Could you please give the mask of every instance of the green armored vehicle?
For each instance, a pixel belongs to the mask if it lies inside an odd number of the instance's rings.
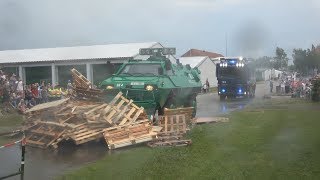
[[[180,63],[174,64],[165,56],[175,54],[175,48],[153,48],[149,49],[140,49],[139,55],[151,55],[147,60],[130,60],[122,65],[117,72],[109,78],[103,81],[99,86],[106,91],[106,96],[112,97],[120,91],[123,93],[126,98],[133,100],[135,104],[144,107],[149,115],[154,115],[157,110],[159,115],[163,114],[164,108],[191,107],[195,107],[194,116],[196,112],[196,97],[201,89],[201,84],[199,76],[200,72],[197,68],[193,69],[188,65],[183,65]]]

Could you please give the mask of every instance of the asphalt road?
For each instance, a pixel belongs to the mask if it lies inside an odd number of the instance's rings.
[[[94,162],[104,157],[110,153],[121,153],[130,150],[131,147],[120,149],[116,151],[107,151],[107,146],[102,142],[98,143],[92,142],[84,145],[76,146],[69,144],[61,145],[58,152],[54,152],[50,150],[37,149],[28,147],[26,152],[25,169],[25,179],[29,180],[30,179],[34,180],[41,179],[51,179],[64,173],[71,170],[76,169],[89,163]],[[210,93],[206,94],[202,94],[197,97],[198,106],[197,117],[213,117],[227,114],[235,110],[240,110],[250,103],[252,101],[250,100],[239,99],[230,101],[220,102],[219,97],[216,93]],[[4,170],[9,173],[15,172],[19,167],[20,150],[19,147],[14,147],[0,152],[1,159],[0,162],[0,169]],[[256,98],[262,98],[267,90],[267,83],[262,83],[257,85],[256,94]],[[9,178],[10,180],[19,178],[20,177]]]
[[[240,110],[246,106],[246,105],[250,104],[252,100],[250,100],[242,98],[232,100],[228,100],[221,102],[217,93],[208,93],[206,94],[202,94],[197,96],[197,106],[198,104],[197,113],[197,117],[212,117],[224,115],[229,113],[232,111],[236,110]],[[256,89],[256,97],[254,98],[263,98],[263,97],[268,91],[267,86],[268,82],[265,82],[257,84]]]

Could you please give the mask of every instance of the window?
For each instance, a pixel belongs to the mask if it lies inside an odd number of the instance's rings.
[[[161,65],[159,64],[128,64],[118,73],[121,74],[126,74],[134,76],[137,75],[154,76],[156,76],[161,75],[159,71],[160,67],[162,69]]]

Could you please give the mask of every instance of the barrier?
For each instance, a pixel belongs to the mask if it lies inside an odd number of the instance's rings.
[[[9,135],[9,134],[18,133],[23,133],[23,138],[17,141],[0,146],[0,150],[4,148],[10,147],[14,145],[19,144],[21,145],[21,162],[20,166],[19,171],[14,173],[6,175],[7,176],[0,177],[0,180],[2,180],[11,177],[15,176],[20,175],[20,179],[22,180],[24,179],[24,175],[25,157],[25,148],[26,142],[25,135],[23,131],[12,131],[14,132],[1,133],[0,136]]]

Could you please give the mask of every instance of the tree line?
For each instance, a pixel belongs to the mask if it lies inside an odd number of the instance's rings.
[[[319,44],[316,48],[313,44],[311,48],[312,49],[309,49],[295,48],[292,53],[292,56],[294,65],[288,66],[288,63],[289,59],[286,52],[282,48],[278,47],[276,48],[274,57],[266,56],[258,58],[253,61],[257,69],[258,68],[273,68],[279,70],[293,70],[305,75],[312,74],[314,69],[319,69],[320,67],[320,46]]]

